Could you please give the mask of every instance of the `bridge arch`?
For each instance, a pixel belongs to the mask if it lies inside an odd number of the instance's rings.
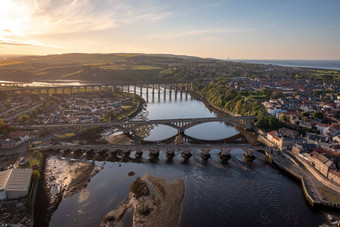
[[[108,86],[107,87],[107,91],[112,92],[114,92],[114,87],[110,85]]]
[[[61,95],[65,94],[64,93],[64,88],[56,88],[55,91],[56,89],[56,94]]]
[[[108,90],[107,86],[100,86],[100,91],[102,92],[106,92]]]
[[[77,93],[78,95],[79,91],[79,87],[72,87],[71,90],[71,94],[73,94]]]
[[[97,86],[93,86],[93,92],[100,92],[100,86],[96,85]]]
[[[72,93],[72,88],[68,87],[67,87],[63,89],[63,93],[66,94],[67,94],[71,95]]]
[[[32,90],[26,89],[22,91],[22,94],[25,95],[31,95],[32,94]]]
[[[49,88],[48,91],[48,95],[55,95],[56,93],[56,89],[52,88]]]
[[[48,95],[48,88],[41,88],[43,89],[39,89],[39,94],[42,95]]]

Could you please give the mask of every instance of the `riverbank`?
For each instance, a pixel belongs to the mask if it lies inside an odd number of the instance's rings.
[[[37,193],[34,216],[34,220],[35,226],[47,226],[53,213],[58,207],[61,201],[65,198],[70,197],[79,192],[85,191],[88,181],[100,171],[100,168],[96,167],[92,161],[79,160],[75,161],[65,158],[51,157],[45,154],[42,159],[41,179],[38,186],[38,193]]]
[[[268,161],[277,167],[295,178],[300,181],[303,192],[305,197],[309,204],[313,207],[322,207],[336,209],[338,212],[340,209],[340,195],[339,191],[335,191],[330,188],[326,188],[327,194],[323,193],[320,189],[326,187],[323,183],[319,182],[309,170],[310,169],[304,169],[302,165],[299,160],[294,160],[294,158],[283,152],[277,152],[275,151],[270,154],[266,154]]]
[[[190,95],[194,98],[195,98],[203,102],[206,107],[211,111],[215,113],[216,113],[217,116],[240,116],[240,115],[233,113],[227,110],[216,106],[210,102],[201,94],[197,92],[191,91],[190,90]],[[256,135],[252,132],[246,130],[240,127],[236,126],[234,127],[245,137],[249,144],[256,146],[260,144],[258,140]]]
[[[303,163],[300,165],[292,158],[288,155],[282,152],[279,155],[279,153],[275,156],[275,152],[270,154],[272,155],[267,154],[267,158],[277,167],[282,170],[299,180],[306,199],[312,206],[322,206],[340,209],[340,193],[337,193],[338,190],[334,190],[334,187],[330,187],[324,184],[318,180],[309,169],[302,165]],[[258,136],[253,133],[243,129],[239,127],[237,128],[247,139],[251,145],[259,144],[263,144],[269,147],[276,147],[275,145],[266,143],[267,140],[263,141],[261,135]],[[209,102],[201,93],[192,92],[193,97],[195,97],[200,100],[211,110],[217,111],[221,114],[226,114],[234,116],[240,116],[229,111],[218,107]],[[323,189],[324,187],[328,187],[328,189]],[[330,193],[324,193],[327,191]]]

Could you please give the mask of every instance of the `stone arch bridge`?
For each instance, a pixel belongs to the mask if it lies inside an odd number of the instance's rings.
[[[96,91],[105,92],[113,92],[120,91],[124,92],[137,94],[139,92],[141,96],[143,88],[147,94],[151,88],[152,95],[156,90],[159,94],[161,91],[161,87],[171,90],[183,92],[181,91],[188,91],[192,89],[192,83],[176,83],[172,84],[168,83],[136,83],[122,84],[116,83],[118,84],[85,84],[81,85],[59,86],[55,85],[47,86],[31,86],[21,87],[20,84],[7,84],[2,86],[13,88],[8,90],[8,92],[18,92],[22,93],[24,92],[30,94],[71,94],[83,92],[85,93],[90,92]],[[136,91],[138,87],[138,92]]]
[[[231,156],[230,152],[234,149],[238,148],[244,150],[244,155],[247,159],[251,160],[255,159],[254,152],[259,152],[268,155],[271,151],[272,148],[261,146],[254,146],[247,144],[202,144],[198,145],[194,144],[183,144],[179,145],[165,144],[160,145],[43,145],[33,148],[43,152],[47,151],[70,150],[85,152],[89,152],[92,151],[96,153],[109,156],[113,153],[119,153],[123,157],[129,156],[132,151],[136,152],[135,154],[136,158],[140,158],[144,152],[149,151],[149,158],[158,158],[160,151],[166,152],[167,159],[170,159],[174,157],[178,151],[182,152],[181,155],[184,159],[189,159],[192,155],[192,153],[200,153],[201,158],[206,160],[210,157],[210,153],[214,150],[219,150],[219,157],[223,160],[228,160]]]

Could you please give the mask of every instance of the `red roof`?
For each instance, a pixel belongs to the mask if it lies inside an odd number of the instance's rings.
[[[330,126],[336,130],[336,131],[340,130],[340,124],[333,124]]]
[[[328,171],[334,175],[337,175],[335,176],[340,177],[340,171],[339,170],[335,170],[331,169],[333,170]]]
[[[324,124],[320,123],[315,126],[325,127],[325,128],[329,126],[329,124]]]
[[[267,133],[270,134],[272,136],[276,136],[277,135],[277,131],[275,130],[272,131]]]
[[[14,138],[18,138],[19,136],[22,137],[29,134],[29,132],[27,131],[13,131],[9,133],[9,137]]]

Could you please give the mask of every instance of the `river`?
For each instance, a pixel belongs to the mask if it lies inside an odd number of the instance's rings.
[[[167,162],[165,154],[161,152],[158,163],[149,162],[147,151],[143,155],[144,163],[134,163],[96,162],[96,165],[105,167],[89,183],[86,189],[69,198],[63,200],[51,218],[50,226],[98,226],[108,212],[115,208],[127,198],[130,185],[138,176],[142,177],[146,173],[166,179],[170,181],[180,178],[185,178],[185,194],[182,204],[180,226],[318,226],[326,221],[325,215],[319,211],[311,208],[306,202],[299,182],[265,162],[261,154],[255,153],[257,158],[252,162],[244,162],[243,157],[243,150],[236,149],[231,152],[232,157],[227,163],[222,164],[216,151],[211,152],[211,158],[206,162],[201,159],[198,154],[194,154],[188,163],[184,163],[178,152],[171,163]],[[179,92],[176,99],[173,91],[170,98],[168,89],[165,98],[163,91],[153,97],[150,89],[148,99],[144,91],[143,97],[148,100],[147,107],[137,118],[155,119],[195,117],[215,117],[201,101],[193,99],[188,95],[183,94],[181,99]],[[186,133],[192,137],[210,140],[222,139],[239,133],[234,127],[219,123],[207,123],[187,129]],[[152,141],[164,139],[177,134],[176,130],[165,126],[155,126],[145,138]],[[131,226],[132,216],[128,214],[128,218],[123,219],[124,226]],[[129,171],[134,171],[136,175],[127,177]]]

